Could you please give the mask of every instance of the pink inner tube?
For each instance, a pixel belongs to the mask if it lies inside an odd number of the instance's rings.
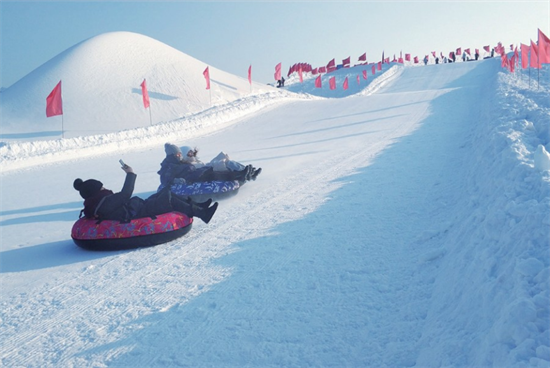
[[[71,235],[74,242],[80,247],[91,250],[118,250],[152,246],[167,242],[182,236],[190,230],[193,222],[193,219],[179,212],[169,212],[152,218],[148,217],[131,220],[129,223],[122,223],[118,221],[107,220],[101,221],[98,225],[97,220],[92,219],[82,218],[76,221],[72,228]]]

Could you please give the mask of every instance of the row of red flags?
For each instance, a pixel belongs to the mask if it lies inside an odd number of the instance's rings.
[[[529,66],[532,68],[541,68],[542,64],[550,63],[550,39],[538,28],[538,43],[534,43],[532,40],[530,45],[521,44],[521,65],[524,70]],[[337,69],[334,58],[325,66],[317,68],[312,68],[310,64],[304,63],[298,63],[293,65],[289,70],[288,75],[298,71],[301,83],[303,80],[303,73],[308,72],[314,75],[319,74],[315,81],[315,88],[322,88],[321,78],[320,74],[332,72]],[[46,98],[46,116],[50,117],[59,115],[63,115],[63,108],[61,88],[62,82],[60,81]],[[519,54],[516,46],[514,53],[510,59],[508,57],[503,46],[500,42],[495,48],[496,53],[501,55],[502,62],[502,66],[508,68],[512,73],[515,67],[519,62]],[[150,103],[145,78],[141,84],[144,108],[150,108]],[[382,70],[382,64],[390,62],[389,58],[385,58],[383,52],[382,57],[382,61],[372,65],[372,74],[374,75],[376,71],[375,69]],[[203,75],[206,81],[206,89],[210,91],[210,77],[209,66],[204,70]],[[278,63],[275,68],[274,80],[280,80],[282,75],[281,71],[282,63]],[[336,81],[334,76],[329,79],[329,89],[336,89]],[[342,66],[349,69],[351,61],[350,57],[342,60]],[[252,82],[252,66],[248,67],[248,80],[251,85]],[[358,61],[364,61],[362,65],[366,65],[366,53],[359,56]],[[348,89],[350,85],[346,76],[342,89]],[[394,55],[393,62],[403,63],[402,54],[398,60]],[[364,80],[368,79],[367,71],[363,69],[362,76]],[[411,54],[405,54],[405,61],[411,61]],[[462,55],[462,48],[456,49],[456,55]],[[484,46],[483,48],[486,52],[490,52],[490,46]],[[357,74],[357,83],[360,84],[361,77]],[[419,63],[417,55],[414,59],[414,63]],[[470,55],[470,49],[465,49],[464,52]],[[449,57],[453,58],[454,52],[450,52]],[[475,49],[476,54],[479,54],[479,50]],[[435,52],[431,53],[436,58]],[[513,45],[509,46],[513,49]]]

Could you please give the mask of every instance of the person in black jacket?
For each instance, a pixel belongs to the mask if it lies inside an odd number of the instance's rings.
[[[195,202],[190,199],[180,197],[166,190],[156,193],[145,199],[136,196],[132,196],[137,176],[129,165],[123,165],[122,170],[126,172],[126,178],[121,191],[116,193],[104,188],[100,181],[93,179],[83,180],[78,178],[73,182],[73,186],[85,200],[83,212],[86,218],[102,220],[114,220],[122,222],[128,222],[134,219],[154,216],[173,211],[178,211],[190,217],[198,217],[206,223],[210,222],[218,206],[217,202],[210,206],[212,199],[202,203]]]
[[[165,148],[166,157],[161,163],[161,169],[157,172],[160,176],[160,181],[163,186],[168,186],[178,181],[189,184],[197,182],[222,181],[231,181],[236,180],[242,182],[246,181],[246,177],[250,177],[252,166],[246,166],[242,171],[214,171],[213,167],[207,166],[197,167],[191,163],[182,161],[182,153],[179,147],[172,144],[166,143]]]

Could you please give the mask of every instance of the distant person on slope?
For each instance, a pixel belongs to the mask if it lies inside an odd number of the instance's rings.
[[[213,167],[204,165],[202,166],[196,166],[189,162],[184,161],[182,155],[180,148],[170,143],[165,143],[165,150],[166,156],[161,164],[161,168],[158,172],[160,179],[162,185],[167,186],[176,183],[188,183],[216,181],[231,181],[236,180],[242,182],[246,181],[250,174],[252,168],[250,165],[239,171],[214,171]]]
[[[100,181],[93,179],[83,180],[79,178],[74,181],[73,186],[84,199],[84,208],[81,212],[86,218],[102,220],[114,220],[122,222],[129,222],[134,219],[154,216],[174,211],[180,212],[190,217],[197,217],[207,223],[211,220],[218,206],[217,202],[210,206],[212,199],[200,204],[189,199],[180,197],[167,190],[154,194],[144,200],[136,196],[132,196],[137,176],[129,165],[123,165],[122,170],[126,172],[126,178],[122,190],[116,193],[104,188]]]

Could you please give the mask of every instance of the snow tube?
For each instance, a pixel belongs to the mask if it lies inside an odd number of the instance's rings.
[[[106,220],[97,223],[97,220],[85,218],[81,218],[72,226],[71,236],[76,245],[88,250],[106,251],[113,250],[123,250],[153,246],[173,240],[186,234],[191,228],[193,219],[181,213],[175,211],[156,216],[155,219],[149,217],[145,218],[135,219],[127,223],[122,223],[118,221]]]
[[[188,184],[173,184],[170,188],[171,192],[181,196],[190,197],[194,200],[199,201],[203,201],[210,198],[215,199],[220,199],[235,195],[238,191],[242,184],[238,181],[219,181],[199,182]],[[161,184],[156,192],[159,192],[165,187]]]

